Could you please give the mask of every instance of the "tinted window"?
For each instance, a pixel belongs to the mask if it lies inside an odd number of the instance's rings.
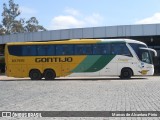
[[[22,48],[22,55],[25,56],[36,56],[37,54],[37,46],[33,45],[28,45],[26,46],[21,46]]]
[[[91,55],[92,53],[92,45],[75,45],[75,54],[78,55]]]
[[[151,64],[152,62],[151,56],[149,51],[145,50],[141,50],[141,59],[140,57],[141,61]]]
[[[153,62],[151,56],[150,51],[142,49],[139,48],[143,47],[141,48],[146,48],[147,46],[141,44],[131,43],[129,45],[131,46],[137,55],[140,60],[147,63],[152,63]]]
[[[146,46],[141,44],[132,43],[128,44],[131,46],[139,58],[141,59],[141,53],[139,48],[142,47],[146,48]]]
[[[33,56],[37,55],[36,46],[30,46],[32,45],[28,46],[22,46],[18,45],[20,46],[17,45],[15,46],[9,46],[8,48],[9,52],[11,55],[20,56]]]
[[[73,55],[74,53],[73,45],[56,45],[56,55]]]
[[[97,55],[95,54],[99,55],[103,54],[101,55],[105,54],[104,55],[106,54],[110,54],[110,45],[108,44],[95,44],[97,45],[93,45],[93,54]]]
[[[41,56],[48,56],[55,55],[55,46],[53,45],[39,45],[41,46],[37,46],[38,55]]]
[[[128,48],[125,43],[114,43],[116,44],[111,44],[111,53],[115,55],[119,55],[132,56]]]
[[[139,48],[141,47],[146,48],[146,46],[141,44],[132,43],[128,44],[133,48],[134,51],[138,54],[138,53],[140,49]]]
[[[12,55],[19,56],[23,55],[22,54],[22,46],[8,46],[9,53]]]
[[[53,45],[28,45],[24,46],[26,45],[19,46],[21,45],[17,46],[19,45],[15,46],[9,46],[8,48],[9,52],[11,55],[20,56],[37,56],[35,55],[42,56],[48,56],[55,55],[55,46]]]

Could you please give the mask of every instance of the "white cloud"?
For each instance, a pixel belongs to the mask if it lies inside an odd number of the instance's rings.
[[[36,10],[28,7],[22,6],[20,8],[21,13],[23,16],[26,15],[30,15],[31,16],[36,14],[38,12]]]
[[[60,15],[53,18],[51,21],[50,27],[47,29],[53,29],[51,30],[59,29],[63,29],[76,28],[89,27],[93,27],[97,26],[101,24],[103,19],[101,15],[97,13],[93,13],[90,15],[85,15],[79,12],[79,11],[72,8],[66,8],[64,11],[65,14],[64,15]]]
[[[51,29],[65,29],[72,28],[76,28],[84,26],[84,22],[77,19],[73,16],[68,16],[70,15],[66,16],[64,15],[62,16],[58,16],[53,18],[51,22]]]
[[[67,8],[63,11],[66,13],[74,16],[80,16],[81,15],[80,12],[73,8]]]
[[[141,20],[136,21],[135,24],[147,24],[160,23],[160,11],[159,13],[155,13],[153,16],[146,18],[145,18]]]

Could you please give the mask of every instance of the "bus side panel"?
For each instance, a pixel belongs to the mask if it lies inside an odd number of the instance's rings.
[[[68,63],[65,63],[61,64],[61,76],[65,76],[63,77],[70,75],[71,73],[72,63],[66,64]]]
[[[100,72],[100,76],[108,76],[106,75],[112,76],[117,75],[117,64],[118,63],[114,62],[111,61],[110,63],[103,68]]]
[[[20,77],[20,75],[16,73],[21,73],[21,65],[13,64],[8,64],[7,71],[7,76],[16,77]]]
[[[7,71],[6,72],[7,76],[14,77],[28,77],[27,70],[27,65],[13,64],[11,64],[11,63],[7,65]]]
[[[22,64],[21,71],[22,77],[29,77],[28,72],[28,65],[24,64]]]
[[[114,60],[115,55],[95,55],[91,56],[93,55],[88,55],[83,61],[76,65],[78,66],[74,67],[76,68],[72,70],[73,74],[69,76],[92,76],[107,75],[106,72],[106,66],[108,66],[109,64],[110,68],[109,66],[110,72],[107,74],[112,73],[114,75],[118,74],[117,73],[116,70],[117,72],[117,67],[116,63],[112,62],[114,63],[110,62],[112,61],[113,58]]]

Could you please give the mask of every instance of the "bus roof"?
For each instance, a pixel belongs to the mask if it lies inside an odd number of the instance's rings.
[[[111,42],[119,42],[134,43],[147,45],[144,43],[136,40],[128,39],[72,39],[70,40],[66,40],[60,41],[56,40],[52,41],[44,41],[44,42],[42,41],[38,42],[40,41],[30,42],[11,42],[6,44],[9,45],[33,45],[40,44],[38,45],[47,44],[85,44],[89,43],[92,44],[104,42],[106,43]]]
[[[119,41],[121,42],[132,43],[142,44],[147,45],[143,42],[137,41],[138,40],[128,39],[104,39],[104,41],[114,42],[118,42]]]

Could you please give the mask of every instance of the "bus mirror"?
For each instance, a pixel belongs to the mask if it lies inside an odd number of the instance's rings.
[[[157,55],[157,51],[153,49],[149,48],[146,48],[140,47],[140,49],[152,51],[153,52],[156,57]]]

